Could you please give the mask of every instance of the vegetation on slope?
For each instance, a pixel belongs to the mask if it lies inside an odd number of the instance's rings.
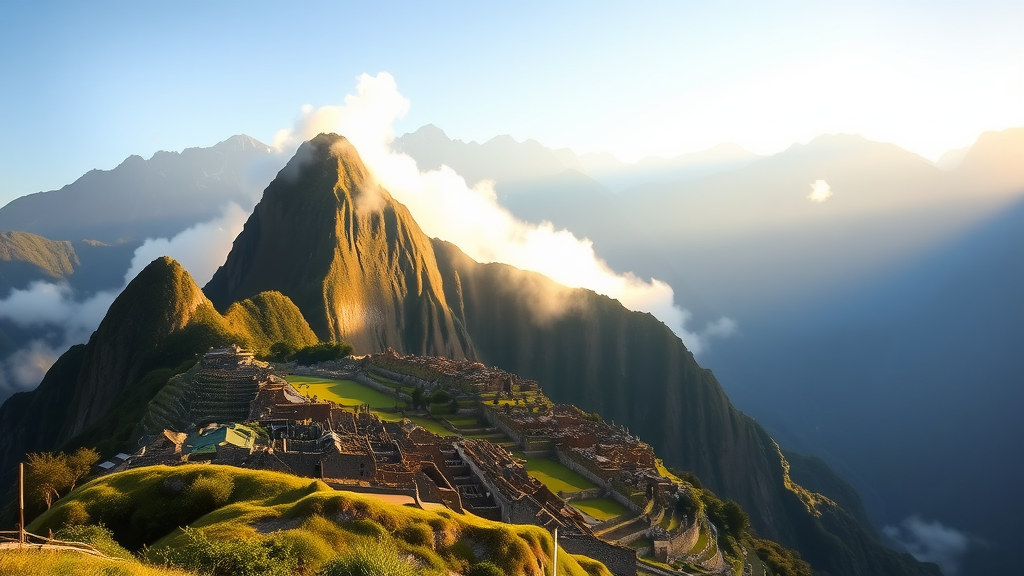
[[[232,304],[223,316],[232,331],[244,337],[246,347],[253,349],[258,356],[264,357],[270,354],[272,345],[279,343],[289,346],[303,348],[316,345],[318,340],[299,310],[290,299],[276,291],[261,292],[249,299]]]
[[[158,466],[142,468],[98,478],[75,490],[27,527],[36,534],[68,527],[105,525],[120,546],[144,554],[149,561],[210,574],[343,574],[342,567],[381,560],[394,563],[396,574],[467,574],[486,560],[508,575],[541,575],[553,555],[551,535],[537,526],[508,525],[442,509],[435,511],[384,503],[370,495],[336,491],[321,482],[282,473],[197,464],[174,467]],[[609,575],[603,565],[559,551],[559,575]]]
[[[169,567],[149,564],[135,559],[125,560],[102,558],[74,552],[62,552],[47,550],[26,550],[7,550],[0,553],[0,576],[95,576],[99,574],[106,576],[199,576],[194,572]]]
[[[25,452],[90,446],[107,455],[136,440],[138,427],[150,402],[173,376],[186,372],[204,351],[233,344],[269,349],[270,343],[282,340],[301,347],[317,342],[296,307],[280,294],[262,294],[237,305],[226,318],[217,311],[182,266],[168,257],[154,259],[117,297],[87,345],[73,347],[56,362],[36,390],[14,395],[0,410],[0,432],[7,441],[0,446],[0,467],[9,486],[13,464],[23,458]]]
[[[73,273],[80,262],[70,241],[53,241],[37,235],[24,232],[0,232],[0,295],[5,295],[11,287],[22,287],[33,280],[58,280]]]

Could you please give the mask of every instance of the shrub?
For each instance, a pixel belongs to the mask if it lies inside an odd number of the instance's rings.
[[[164,549],[155,554],[158,558],[174,566],[215,576],[289,576],[295,573],[298,561],[291,549],[274,540],[254,539],[235,539],[226,541],[212,540],[202,530],[185,527],[184,531],[186,538],[186,544],[172,549]]]
[[[453,398],[446,390],[438,389],[433,392],[430,396],[430,403],[435,404],[441,404],[450,402]]]
[[[60,524],[64,526],[75,526],[88,524],[90,520],[90,516],[86,508],[82,502],[76,500],[68,503],[63,506],[60,511]]]
[[[101,524],[99,525],[79,525],[69,526],[59,529],[54,535],[55,539],[72,542],[80,542],[92,546],[107,556],[128,559],[133,558],[132,554],[116,541],[112,532]]]
[[[467,573],[466,576],[506,576],[505,572],[496,565],[489,561],[486,561],[473,565]]]
[[[194,518],[200,517],[227,504],[230,498],[233,488],[233,482],[230,477],[206,476],[200,476],[194,480],[184,494],[186,508]]]
[[[411,523],[400,529],[396,534],[398,538],[405,541],[414,546],[427,546],[433,549],[434,545],[434,532],[428,524],[418,523]]]
[[[398,557],[395,545],[387,538],[382,541],[369,542],[355,547],[352,552],[325,564],[318,573],[321,576],[414,576],[417,572],[412,565]]]

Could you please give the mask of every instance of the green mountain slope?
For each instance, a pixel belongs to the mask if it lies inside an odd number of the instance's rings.
[[[300,347],[317,341],[295,306],[280,294],[263,294],[237,304],[226,318],[220,315],[188,274],[177,262],[164,256],[150,263],[119,295],[86,345],[73,346],[48,372],[36,390],[15,394],[0,407],[0,433],[6,440],[0,447],[0,468],[7,476],[25,452],[89,443],[110,451],[127,441],[141,418],[147,404],[173,374],[186,370],[202,351],[232,343],[263,349],[281,339]]]
[[[5,297],[13,289],[24,289],[35,281],[56,282],[67,282],[71,287],[84,292],[94,292],[99,290],[119,288],[138,243],[127,243],[108,245],[94,241],[55,241],[32,233],[13,231],[0,233],[0,297]]]

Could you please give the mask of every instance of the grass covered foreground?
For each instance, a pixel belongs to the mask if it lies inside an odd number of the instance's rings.
[[[396,574],[472,574],[491,564],[506,575],[549,575],[552,552],[552,537],[540,527],[504,524],[446,510],[430,510],[386,504],[371,496],[333,490],[322,482],[276,472],[247,470],[208,464],[195,464],[175,467],[157,466],[137,469],[99,478],[81,486],[28,526],[35,534],[63,528],[104,525],[118,545],[137,553],[151,565],[209,574],[322,575],[376,573]],[[602,564],[560,551],[558,573],[577,576],[610,574]]]
[[[197,576],[194,572],[175,569],[164,566],[155,566],[135,559],[127,560],[107,559],[70,552],[25,549],[0,551],[0,576],[94,576],[100,574],[104,576]]]

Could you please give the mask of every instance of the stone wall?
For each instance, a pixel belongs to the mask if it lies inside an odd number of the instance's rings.
[[[377,474],[376,462],[372,454],[330,454],[324,456],[321,464],[323,477],[331,478],[365,480],[372,480]]]
[[[429,391],[436,387],[433,383],[414,376],[389,370],[373,364],[369,369],[397,382],[415,387],[420,386]],[[378,386],[382,386],[378,382]],[[385,386],[384,388],[390,390]],[[371,380],[372,378],[367,378]]]
[[[485,406],[483,411],[486,419],[492,426],[500,430],[515,442],[522,444],[522,438],[519,433],[508,425],[495,413],[495,409],[487,406]]]
[[[559,462],[599,486],[605,487],[607,494],[629,510],[636,514],[641,514],[644,510],[626,496],[612,489],[610,482],[598,476],[588,468],[568,456],[561,450],[555,450],[555,456]]]
[[[669,541],[669,553],[671,558],[678,558],[683,556],[690,551],[699,539],[699,530],[700,524],[697,522],[692,522],[688,528],[672,536]]]
[[[456,445],[455,448],[463,462],[469,467],[471,471],[481,482],[484,487],[490,492],[492,497],[501,510],[501,519],[505,522],[511,522],[512,510],[511,501],[502,494],[483,471],[479,468],[474,460],[465,452],[461,446]]]
[[[576,500],[594,499],[603,497],[607,492],[607,490],[600,488],[592,488],[594,489],[589,489],[571,492],[560,491],[558,494],[566,503]]]
[[[359,383],[378,391],[391,397],[395,397],[397,391],[378,382],[372,378],[361,372],[357,372],[352,377],[353,380]],[[399,392],[397,397],[411,402],[411,397],[405,393]]]
[[[633,549],[605,542],[593,536],[585,534],[559,533],[559,543],[563,549],[573,554],[583,555],[601,562],[616,576],[637,576],[637,560],[636,553]]]

